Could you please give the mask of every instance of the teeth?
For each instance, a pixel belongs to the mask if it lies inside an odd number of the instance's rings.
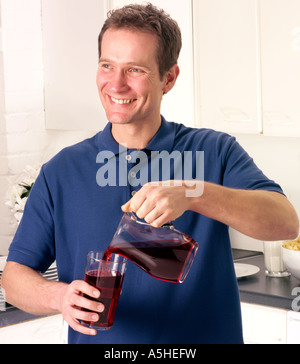
[[[132,98],[131,100],[119,100],[112,97],[111,96],[112,101],[117,104],[121,104],[120,105],[132,103],[133,102]]]

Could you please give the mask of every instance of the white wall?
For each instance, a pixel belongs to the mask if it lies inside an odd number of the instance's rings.
[[[43,163],[65,146],[72,144],[92,134],[84,131],[79,132],[65,131],[47,131],[45,127],[43,46],[42,39],[41,12],[41,0],[1,0],[1,10],[2,49],[0,49],[0,255],[6,255],[8,247],[16,228],[16,222],[5,203],[5,195],[11,184],[16,182],[18,177],[27,165],[35,166]]]
[[[259,168],[261,168],[268,177],[274,180],[281,185],[285,193],[295,207],[300,217],[300,142],[299,138],[277,137],[258,135],[240,135],[235,135],[240,143],[254,159]],[[231,238],[233,247],[240,248],[244,248],[262,251],[263,248],[261,242],[249,238],[235,232],[232,232]]]

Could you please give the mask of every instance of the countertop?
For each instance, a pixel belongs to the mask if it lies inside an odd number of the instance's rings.
[[[283,309],[291,310],[292,301],[296,298],[292,296],[293,289],[300,286],[300,281],[293,277],[292,276],[284,278],[274,278],[266,277],[265,273],[264,258],[262,253],[242,250],[237,250],[233,249],[233,253],[234,261],[238,263],[254,265],[260,268],[260,272],[252,276],[238,279],[238,282],[241,300],[242,302],[268,306]],[[6,304],[6,311],[0,311],[0,328],[6,326],[43,317],[26,313],[16,308]]]
[[[290,310],[292,310],[292,301],[296,298],[292,294],[293,289],[300,286],[300,281],[292,276],[281,278],[275,278],[267,277],[265,273],[264,256],[262,254],[246,257],[241,257],[235,260],[237,263],[254,265],[260,268],[260,272],[252,276],[238,279],[238,282],[241,300],[242,302],[255,304]]]
[[[12,325],[40,318],[46,316],[39,316],[27,313],[15,307],[8,305],[5,311],[0,311],[0,328],[3,327]]]

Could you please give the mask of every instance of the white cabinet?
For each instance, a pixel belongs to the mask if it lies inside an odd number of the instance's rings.
[[[290,311],[287,315],[287,344],[300,344],[300,312],[296,312]]]
[[[171,17],[177,21],[181,29],[183,42],[183,46],[179,60],[180,74],[175,87],[166,95],[164,97],[162,104],[162,113],[168,121],[173,121],[184,124],[187,126],[194,126],[195,124],[194,110],[195,106],[194,93],[194,77],[193,54],[193,45],[192,0],[152,0],[151,3],[156,6],[163,9],[172,16]],[[118,8],[128,4],[137,3],[145,4],[145,1],[119,0],[111,0],[111,8]]]
[[[174,89],[163,99],[162,112],[166,118],[190,126],[213,128],[231,133],[243,133],[285,136],[300,136],[300,105],[299,101],[300,89],[300,0],[152,0],[153,4],[166,10],[179,23],[183,38],[183,47],[179,61],[181,73]],[[97,51],[97,38],[105,18],[107,10],[133,3],[146,3],[141,0],[89,0],[88,4],[83,0],[42,0],[42,6],[45,76],[45,106],[47,129],[71,129],[101,130],[106,123],[106,118],[100,102],[95,82],[98,56]]]
[[[102,108],[96,85],[96,76],[98,64],[98,37],[104,21],[106,8],[106,1],[92,0],[42,0],[42,11],[45,87],[45,116],[47,129],[74,130],[85,130],[98,131],[103,129],[107,122],[104,111]]]
[[[264,134],[269,135],[293,136],[297,135],[300,136],[300,29],[300,0],[261,0],[261,34],[262,86],[263,116]]]
[[[243,332],[245,344],[300,344],[300,312],[291,311],[253,304],[243,303],[241,304],[242,310],[243,328]]]
[[[253,304],[242,303],[243,332],[245,344],[285,344],[287,340],[287,311],[264,306],[253,305]]]
[[[199,125],[234,133],[262,133],[266,135],[287,136],[300,136],[300,105],[299,101],[300,89],[300,0],[194,0],[194,25],[195,51],[196,93],[199,104],[197,117],[200,121]]]
[[[195,68],[197,82],[196,86],[198,109],[199,125],[206,127],[230,132],[259,133],[261,129],[259,75],[259,65],[257,31],[257,5],[255,0],[228,0],[224,1],[216,0],[194,0]]]

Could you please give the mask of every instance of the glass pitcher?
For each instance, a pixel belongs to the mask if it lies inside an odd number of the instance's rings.
[[[160,228],[155,228],[151,225],[137,219],[134,213],[124,213],[124,214],[114,236],[106,252],[107,257],[111,254],[118,254],[123,256],[130,260],[151,276],[164,281],[176,283],[183,283],[190,269],[198,248],[198,243],[186,234],[176,230],[172,224],[167,224]]]

